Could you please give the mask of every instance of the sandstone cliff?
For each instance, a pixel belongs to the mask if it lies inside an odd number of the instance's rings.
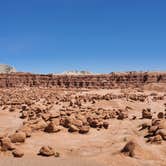
[[[20,73],[0,74],[0,86],[1,88],[12,87],[21,87],[25,86],[32,87],[51,87],[51,86],[63,88],[113,88],[120,87],[118,88],[129,87],[136,87],[144,85],[151,83],[166,83],[166,72],[161,73],[159,72],[129,72],[125,73],[113,73],[109,74],[93,75],[51,75],[53,74],[45,75],[40,74]]]

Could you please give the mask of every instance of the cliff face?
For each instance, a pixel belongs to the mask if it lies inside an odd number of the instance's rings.
[[[26,86],[31,87],[49,87],[53,86],[63,88],[102,88],[131,87],[136,87],[150,83],[166,83],[166,72],[161,73],[153,72],[143,72],[130,72],[126,73],[115,73],[100,75],[51,75],[47,75],[23,73],[0,74],[0,88],[18,87],[22,87]]]

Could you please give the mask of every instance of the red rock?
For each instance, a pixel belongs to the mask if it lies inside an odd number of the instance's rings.
[[[10,139],[12,143],[21,143],[25,142],[26,136],[26,134],[25,133],[20,131],[21,132],[16,132],[16,133],[10,136]]]
[[[143,109],[142,114],[142,118],[145,119],[152,119],[152,114],[150,109]]]
[[[90,128],[89,126],[82,126],[79,130],[80,135],[81,134],[85,134],[89,132]]]
[[[20,158],[24,156],[24,153],[19,149],[15,149],[12,153],[14,157]]]
[[[124,147],[124,148],[120,151],[126,155],[131,156],[129,157],[134,157],[135,153],[134,155],[134,151],[136,146],[135,142],[131,141],[129,141]]]
[[[11,150],[15,149],[15,148],[10,139],[6,137],[2,139],[1,139],[0,143],[1,141],[1,146],[3,151]]]
[[[103,122],[103,127],[106,129],[108,129],[109,125],[109,123],[107,122]]]
[[[39,155],[46,156],[46,157],[53,156],[55,153],[52,147],[48,146],[44,146],[40,148],[42,149],[39,150]]]

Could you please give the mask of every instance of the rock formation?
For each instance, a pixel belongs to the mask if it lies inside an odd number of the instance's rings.
[[[25,86],[32,87],[49,87],[70,88],[94,88],[98,89],[98,88],[102,89],[119,88],[134,87],[138,87],[151,83],[166,83],[166,72],[161,73],[157,72],[128,72],[126,73],[113,73],[109,74],[91,75],[56,75],[50,74],[46,75],[42,74],[18,73],[2,74],[0,74],[0,86],[1,88],[12,87],[21,87]]]
[[[0,73],[9,73],[16,72],[16,69],[14,67],[4,64],[0,64]]]

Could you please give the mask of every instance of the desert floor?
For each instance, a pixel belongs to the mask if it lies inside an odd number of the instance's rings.
[[[55,165],[60,166],[75,166],[73,165],[82,166],[98,166],[153,166],[166,166],[166,147],[165,134],[160,140],[154,139],[156,135],[162,135],[157,133],[158,129],[166,130],[165,120],[166,98],[166,91],[159,88],[146,87],[141,89],[127,89],[97,90],[83,90],[47,89],[42,88],[2,89],[0,95],[1,99],[0,116],[0,138],[1,140],[6,137],[10,138],[13,133],[22,129],[25,124],[31,129],[31,134],[22,142],[11,143],[15,148],[21,150],[24,155],[20,158],[14,158],[12,154],[12,150],[4,149],[1,141],[0,165],[15,166]],[[56,125],[61,126],[60,130],[49,132],[43,131],[46,126],[36,127],[37,123],[35,120],[41,120],[42,114],[51,116],[49,110],[54,115],[54,111],[60,113],[56,116],[52,117],[53,120],[58,119],[62,119],[65,117],[73,117],[80,114],[80,109],[83,109],[82,114],[83,118],[92,117],[92,119],[97,119],[100,124],[106,121],[109,125],[107,129],[98,124],[95,126],[85,122],[85,124],[90,126],[88,132],[80,135],[79,128],[76,123],[78,130],[68,131],[70,128],[59,124]],[[52,156],[48,157],[45,157],[37,155],[42,146],[49,146],[59,153],[59,157]],[[132,157],[126,153],[122,153],[121,151],[126,144],[131,140],[135,143],[134,154]],[[37,116],[33,117],[27,114],[23,117],[19,116],[26,110],[22,110],[22,105],[28,105],[27,112],[32,109]],[[162,121],[163,126],[151,132],[153,124],[152,119]],[[152,118],[143,117],[142,110],[147,108],[151,110],[150,112]],[[51,122],[49,118],[43,118],[47,126]],[[36,113],[34,107],[37,106],[42,108],[37,110],[42,113],[40,114]],[[141,130],[143,124],[150,124],[147,128]],[[158,116],[159,111],[163,113],[163,117]],[[98,109],[104,109],[104,111],[100,111],[100,113],[96,113]],[[57,111],[63,109],[63,114]],[[145,138],[147,134],[151,134],[150,137]],[[44,113],[40,110],[47,109]],[[85,113],[87,108],[89,113]],[[114,111],[118,111],[117,112],[114,116]],[[76,97],[81,96],[78,100]],[[121,118],[117,117],[122,114]],[[110,97],[102,97],[107,95]],[[25,102],[29,101],[29,105]],[[106,117],[108,113],[110,116]],[[121,113],[118,112],[120,109]],[[87,101],[82,100],[87,99]]]

